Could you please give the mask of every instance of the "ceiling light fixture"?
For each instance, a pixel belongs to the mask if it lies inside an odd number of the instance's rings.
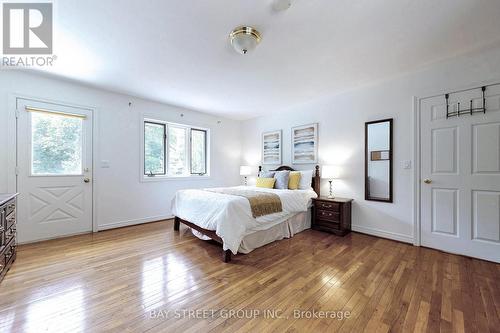
[[[261,41],[261,35],[255,28],[248,26],[239,26],[232,31],[229,36],[231,44],[235,50],[237,52],[241,54],[246,54],[256,48],[257,44]]]

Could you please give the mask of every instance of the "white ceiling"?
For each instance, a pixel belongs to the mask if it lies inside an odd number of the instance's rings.
[[[126,0],[58,0],[55,4],[55,22],[54,51],[58,58],[50,73],[108,89],[180,106],[237,119],[250,118],[272,112],[282,112],[295,105],[417,69],[426,64],[494,43],[500,38],[500,0],[292,0],[292,7],[286,11],[277,13],[272,10],[272,0],[152,0],[148,1]],[[238,54],[231,49],[227,37],[232,28],[242,24],[252,25],[262,33],[263,40],[254,52],[245,56]]]

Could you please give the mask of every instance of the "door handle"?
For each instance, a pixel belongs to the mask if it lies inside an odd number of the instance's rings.
[[[424,179],[424,183],[427,184],[431,184],[432,182],[432,180],[430,179]]]
[[[88,178],[84,178],[84,182],[87,183],[91,182],[90,181],[90,179]]]

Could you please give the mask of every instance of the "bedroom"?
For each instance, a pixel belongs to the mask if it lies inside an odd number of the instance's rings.
[[[0,331],[269,331],[491,331],[500,328],[499,252],[500,236],[500,87],[500,2],[483,0],[403,1],[322,1],[186,2],[176,1],[126,2],[61,0],[38,2],[53,6],[23,7],[20,2],[2,1],[2,57],[0,83],[0,193],[19,194],[2,198]],[[254,218],[250,202],[257,199],[247,192],[277,175],[258,177],[260,166],[265,173],[282,167],[283,175],[300,172],[298,190],[260,189],[281,208],[281,219],[265,224],[266,215]],[[23,24],[21,12],[35,9],[28,31],[52,50],[30,50],[31,39],[15,41],[24,33],[5,34]],[[386,120],[386,148],[371,148],[370,132],[375,121]],[[370,197],[375,185],[370,183],[370,166],[384,164],[384,190]],[[229,229],[244,225],[242,215],[251,230],[241,229],[231,249],[216,242]],[[184,221],[214,233],[210,242],[197,238]],[[195,193],[184,202],[190,212],[175,211],[172,200]],[[296,196],[309,192],[295,211],[285,195]],[[52,124],[53,132],[35,131],[37,124]],[[218,193],[215,189],[238,187],[238,193]],[[305,130],[309,144],[295,147]],[[186,215],[197,213],[205,218],[203,223]],[[317,219],[311,208],[326,215]],[[43,22],[51,28],[36,30]]]

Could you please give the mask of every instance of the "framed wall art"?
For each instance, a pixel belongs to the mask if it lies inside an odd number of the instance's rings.
[[[316,123],[306,125],[294,127],[292,129],[292,164],[310,164],[318,162],[318,124]]]
[[[264,132],[262,135],[262,164],[267,165],[277,165],[281,164],[282,160],[282,130],[276,130],[278,131]]]

